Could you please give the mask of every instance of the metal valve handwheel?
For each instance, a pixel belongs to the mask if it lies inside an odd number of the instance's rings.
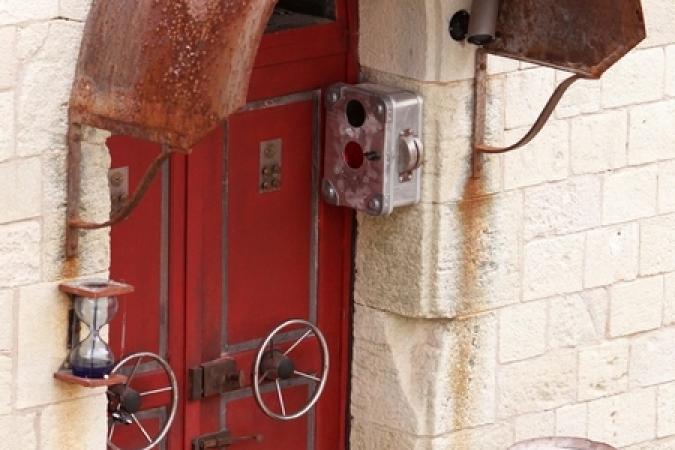
[[[110,374],[122,374],[127,375],[127,383],[112,386],[107,390],[108,402],[109,425],[108,432],[108,448],[115,450],[130,450],[132,449],[122,449],[113,443],[114,432],[117,426],[137,426],[148,444],[133,450],[150,450],[159,444],[166,436],[175,419],[178,405],[178,387],[175,375],[169,364],[158,355],[148,352],[141,352],[132,354],[119,361],[112,370]],[[171,399],[170,404],[166,405],[168,413],[165,423],[154,438],[150,434],[141,423],[136,414],[141,410],[143,399],[146,397],[170,392]],[[146,390],[140,392],[133,387],[134,379],[143,361],[148,362],[155,362],[166,374],[169,385]]]
[[[284,322],[276,327],[266,338],[257,352],[252,372],[252,388],[256,402],[265,414],[274,419],[282,421],[289,421],[297,419],[307,414],[317,403],[325,388],[329,370],[329,352],[327,343],[321,331],[313,324],[305,320],[295,319]],[[315,388],[308,402],[299,410],[295,412],[287,412],[282,391],[281,382],[295,378],[304,378],[316,384]],[[318,374],[307,371],[299,370],[290,356],[304,341],[313,335],[321,357],[322,368]],[[299,327],[307,329],[294,343],[284,350],[275,347],[274,341],[276,337],[289,327]],[[273,382],[276,387],[277,396],[281,413],[274,412],[264,401],[261,391],[261,386],[266,381]]]

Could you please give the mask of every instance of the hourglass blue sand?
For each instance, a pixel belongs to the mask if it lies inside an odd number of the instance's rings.
[[[101,329],[112,320],[118,309],[118,296],[133,292],[133,286],[106,280],[83,280],[61,284],[60,290],[71,295],[73,302],[73,309],[78,319],[89,328],[89,333],[86,338],[73,347],[68,358],[68,364],[74,376],[84,378],[105,378],[111,371],[115,363],[115,358],[107,343],[101,336]]]

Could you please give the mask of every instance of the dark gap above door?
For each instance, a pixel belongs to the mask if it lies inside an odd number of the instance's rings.
[[[329,22],[335,19],[335,0],[280,0],[276,7],[273,15],[268,24],[266,31],[267,33],[274,32],[286,29],[304,27]]]

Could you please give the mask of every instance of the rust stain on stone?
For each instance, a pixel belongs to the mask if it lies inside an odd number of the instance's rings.
[[[457,301],[459,317],[456,321],[454,330],[456,350],[452,363],[452,393],[454,401],[453,428],[459,430],[469,427],[471,409],[480,408],[481,399],[472,399],[473,378],[476,370],[476,362],[479,357],[478,351],[483,347],[479,341],[481,331],[471,318],[461,317],[464,313],[473,311],[471,301],[476,296],[480,263],[479,258],[482,250],[480,241],[476,238],[486,226],[486,218],[490,209],[489,197],[485,197],[482,178],[469,177],[464,187],[463,199],[457,204],[462,236],[457,248],[460,254],[460,272],[457,278]],[[471,450],[471,442],[464,441],[459,437],[453,443],[458,450]]]
[[[72,258],[65,258],[61,268],[61,279],[74,279],[79,276],[80,268],[80,260],[76,256]]]
[[[457,283],[457,317],[455,325],[455,343],[457,350],[453,358],[452,375],[452,394],[454,398],[453,427],[456,431],[470,427],[471,411],[481,407],[481,399],[471,398],[476,387],[472,380],[477,374],[476,363],[480,357],[479,353],[485,344],[480,342],[481,330],[474,320],[467,316],[479,309],[473,303],[480,294],[479,285],[479,269],[482,263],[481,258],[485,253],[483,247],[484,241],[481,237],[488,225],[487,220],[491,207],[491,200],[485,189],[485,179],[482,175],[482,156],[471,148],[466,163],[469,171],[457,209],[461,236],[457,245],[459,256]],[[484,129],[480,124],[484,123],[487,99],[486,95],[476,96],[473,103],[474,134],[472,142],[484,140]],[[488,56],[483,52],[478,52],[476,57],[475,78],[474,83],[487,83],[485,70]],[[456,433],[457,438],[453,443],[458,450],[471,450],[472,443],[466,440],[461,433]]]

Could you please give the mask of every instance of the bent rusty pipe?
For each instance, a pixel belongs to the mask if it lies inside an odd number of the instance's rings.
[[[88,222],[81,219],[79,217],[69,220],[68,224],[71,228],[90,230],[100,229],[112,226],[122,221],[128,217],[138,205],[150,187],[157,174],[166,160],[169,158],[174,151],[167,146],[162,146],[162,151],[153,161],[145,173],[139,185],[130,198],[126,200],[121,208],[113,214],[109,221],[100,223]]]
[[[525,136],[513,145],[506,147],[494,147],[486,145],[482,142],[483,138],[483,133],[480,134],[480,140],[476,139],[474,146],[475,151],[482,153],[493,154],[500,154],[509,152],[515,150],[524,146],[531,142],[542,130],[550,118],[562,98],[568,89],[577,81],[585,77],[579,74],[575,74],[564,81],[557,87],[540,114],[534,124],[525,135]],[[476,99],[480,96],[484,99],[486,96],[486,80],[476,81]],[[486,107],[486,102],[476,102],[476,108]],[[481,114],[483,121],[487,114],[483,113]],[[484,128],[484,123],[476,125]]]

